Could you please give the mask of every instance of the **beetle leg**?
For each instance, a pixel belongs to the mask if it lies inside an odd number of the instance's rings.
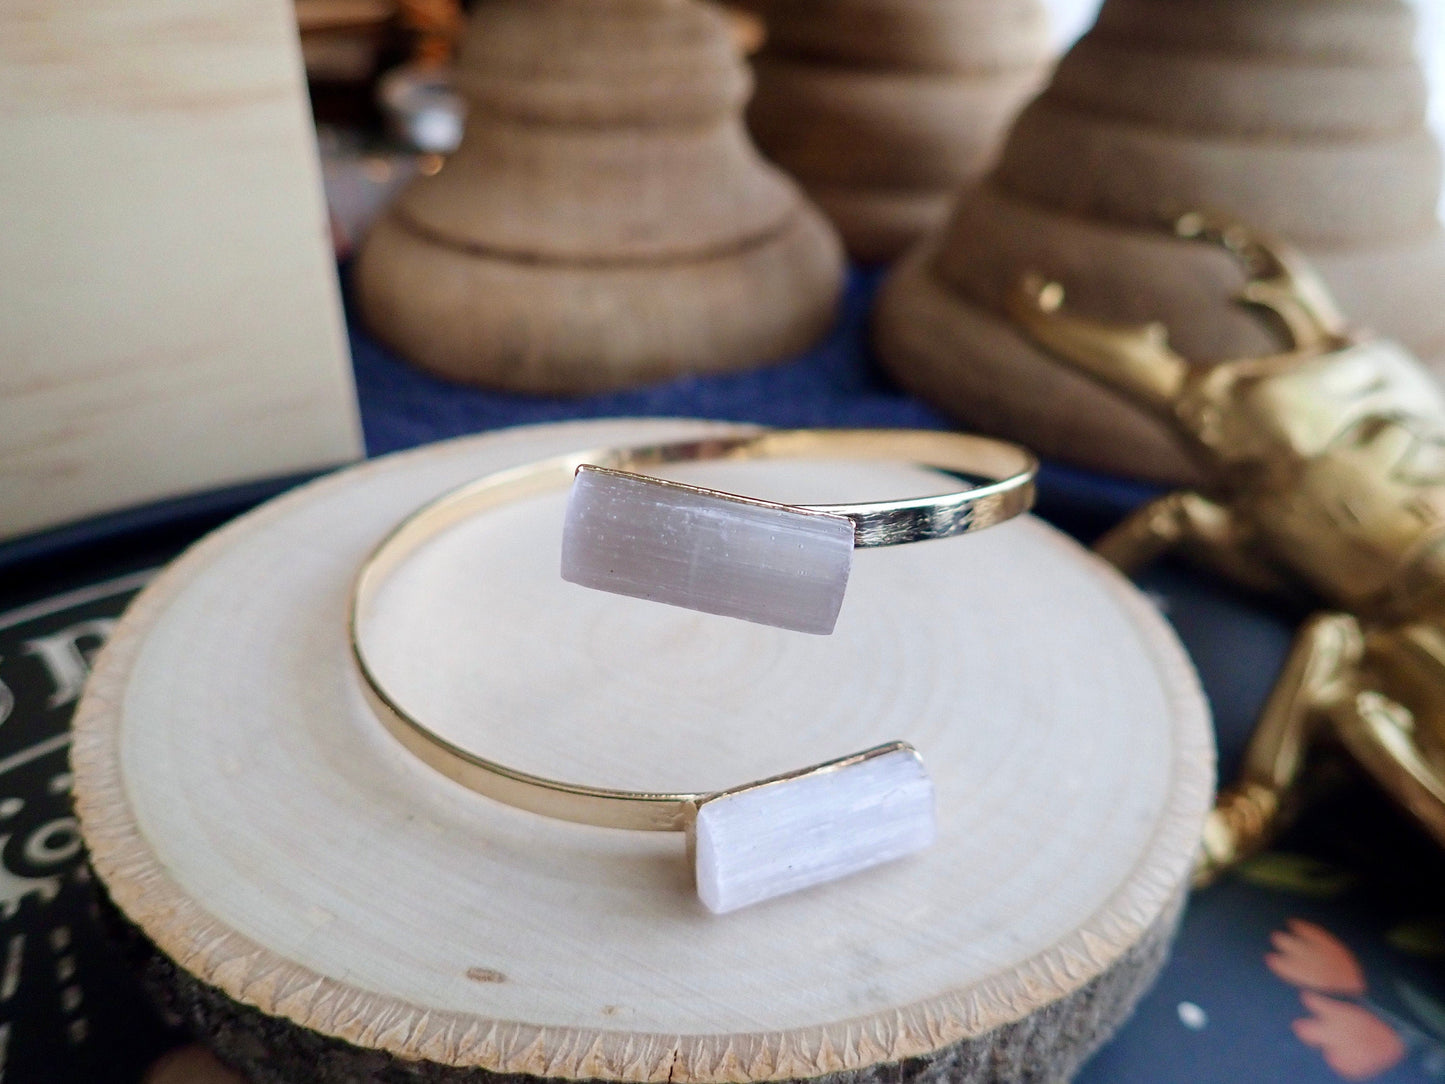
[[[1372,668],[1382,670],[1377,687],[1363,686],[1335,707],[1331,715],[1336,733],[1355,761],[1362,765],[1438,839],[1445,841],[1445,771],[1438,756],[1440,699],[1439,632],[1431,623],[1390,630],[1369,640]],[[1391,671],[1401,666],[1407,674],[1423,661],[1428,665],[1425,684],[1414,688]]]
[[[1229,509],[1194,491],[1177,491],[1139,508],[1095,543],[1095,551],[1121,569],[1131,573],[1174,549],[1248,587],[1270,593],[1285,591],[1289,584],[1263,560],[1253,555],[1248,532]]]
[[[1249,277],[1237,300],[1272,312],[1285,324],[1296,350],[1319,350],[1335,348],[1346,331],[1346,324],[1321,276],[1299,252],[1286,243],[1232,221],[1213,218],[1198,212],[1188,212],[1175,221],[1175,231],[1179,236],[1215,244],[1231,254]]]
[[[1206,823],[1201,856],[1195,874],[1196,886],[1211,882],[1221,871],[1263,848],[1279,828],[1300,775],[1308,743],[1326,714],[1356,691],[1358,668],[1364,652],[1364,635],[1356,619],[1347,614],[1331,613],[1313,616],[1297,634],[1282,672],[1269,697],[1246,750],[1239,780],[1221,791]]]
[[[1133,572],[1179,546],[1189,532],[1217,536],[1230,530],[1228,510],[1197,493],[1189,491],[1177,491],[1152,501],[1136,510],[1096,541],[1094,548],[1098,554],[1125,572]]]
[[[1169,347],[1166,327],[1159,323],[1132,325],[1109,322],[1074,313],[1066,304],[1063,285],[1031,273],[1016,283],[1005,299],[1006,310],[1020,332],[1056,358],[1162,416],[1171,417],[1175,401],[1183,390],[1190,364]]]

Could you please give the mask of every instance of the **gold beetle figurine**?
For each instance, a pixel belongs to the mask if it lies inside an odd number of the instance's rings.
[[[1441,842],[1445,844],[1445,395],[1410,355],[1390,341],[1357,337],[1348,330],[1322,282],[1299,254],[1241,228],[1189,213],[1175,223],[1178,235],[1224,246],[1244,267],[1249,279],[1237,300],[1278,317],[1294,347],[1276,355],[1196,365],[1169,349],[1164,326],[1125,327],[1069,313],[1061,285],[1030,276],[1009,298],[1010,317],[1045,350],[1165,419],[1211,480],[1204,492],[1176,491],[1141,508],[1102,538],[1096,548],[1106,559],[1129,571],[1174,548],[1246,585],[1268,590],[1305,588],[1329,607],[1302,626],[1245,752],[1241,778],[1222,792],[1206,827],[1199,883],[1266,844],[1288,807],[1309,745],[1325,729]]]

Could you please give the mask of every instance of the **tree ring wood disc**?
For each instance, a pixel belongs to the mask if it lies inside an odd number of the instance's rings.
[[[223,1055],[272,1079],[370,1079],[388,1064],[386,1079],[457,1079],[477,1069],[569,1080],[764,1081],[867,1072],[907,1060],[910,1078],[947,1057],[953,1079],[1058,1079],[1120,1021],[1159,962],[1182,897],[1213,788],[1213,749],[1204,699],[1178,641],[1132,586],[1070,540],[1030,517],[967,538],[859,552],[836,634],[814,638],[584,590],[558,578],[562,491],[469,519],[415,554],[380,594],[369,647],[397,698],[452,738],[515,767],[606,786],[694,789],[725,787],[898,737],[918,746],[939,789],[940,842],[922,855],[719,918],[694,898],[681,835],[594,829],[523,813],[464,790],[409,756],[367,711],[350,668],[343,625],[348,586],[362,557],[396,521],[433,495],[488,471],[577,448],[699,434],[704,423],[609,421],[517,429],[384,458],[306,486],[226,526],[183,555],[132,605],[99,662],[75,722],[75,797],[96,872],[120,912],[163,956],[181,994],[234,1007],[231,1024],[251,1035],[215,1039]],[[938,490],[938,476],[894,463],[692,464],[677,476],[781,500],[841,501]],[[1002,1034],[1016,1038],[1015,1073],[986,1045]]]

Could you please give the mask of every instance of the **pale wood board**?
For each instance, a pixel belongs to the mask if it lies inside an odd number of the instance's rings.
[[[0,254],[0,538],[111,510],[233,482],[319,468],[359,456],[360,435],[291,5],[283,0],[97,0],[78,5],[21,0],[0,6],[0,207],[5,208]]]
[[[173,985],[267,1024],[230,1053],[279,1028],[335,1039],[404,1059],[565,1079],[735,1081],[796,1079],[934,1057],[999,1029],[1041,1018],[1056,1028],[1051,1064],[1073,1065],[1118,1022],[1158,964],[1187,882],[1214,779],[1208,713],[1189,662],[1159,614],[1113,570],[1031,517],[967,538],[859,553],[836,634],[815,638],[584,590],[557,577],[563,492],[533,499],[462,524],[415,555],[381,594],[367,634],[382,677],[404,704],[455,740],[518,767],[605,786],[700,789],[727,786],[898,737],[920,747],[940,792],[940,843],[923,854],[859,876],[718,918],[694,898],[681,837],[575,826],[510,809],[458,787],[409,757],[368,713],[348,664],[343,623],[348,584],[360,560],[396,520],[430,496],[482,473],[569,449],[700,433],[702,423],[612,421],[521,429],[390,457],[310,485],[228,526],[181,557],[132,607],[109,642],[75,719],[75,800],[97,874],[124,916],[174,964]],[[939,489],[939,477],[902,465],[797,463],[693,465],[680,476],[787,501],[864,499]],[[1059,1025],[1065,1009],[1095,1014],[1084,1033]],[[1123,969],[1114,1000],[1094,996],[1101,981]]]

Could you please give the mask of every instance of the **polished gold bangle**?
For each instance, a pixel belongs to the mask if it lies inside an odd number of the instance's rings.
[[[764,430],[743,435],[576,452],[493,473],[437,498],[408,517],[379,543],[362,565],[352,588],[348,618],[350,647],[366,699],[387,730],[411,753],[455,782],[492,799],[544,816],[596,826],[653,831],[686,831],[693,840],[702,810],[723,800],[768,792],[762,800],[773,800],[780,785],[888,769],[922,781],[931,817],[932,790],[916,752],[905,743],[896,742],[716,793],[654,793],[594,787],[550,779],[513,769],[455,745],[409,714],[386,690],[368,659],[361,627],[379,587],[399,564],[424,543],[461,520],[508,502],[562,488],[587,467],[649,482],[665,489],[793,514],[840,518],[851,523],[855,547],[888,546],[973,532],[1006,520],[1030,508],[1037,464],[1032,454],[1015,445],[970,435],[918,430]],[[778,458],[873,459],[902,460],[983,480],[981,484],[931,496],[852,504],[789,506],[647,477],[636,472],[668,464],[705,460],[747,460]]]

